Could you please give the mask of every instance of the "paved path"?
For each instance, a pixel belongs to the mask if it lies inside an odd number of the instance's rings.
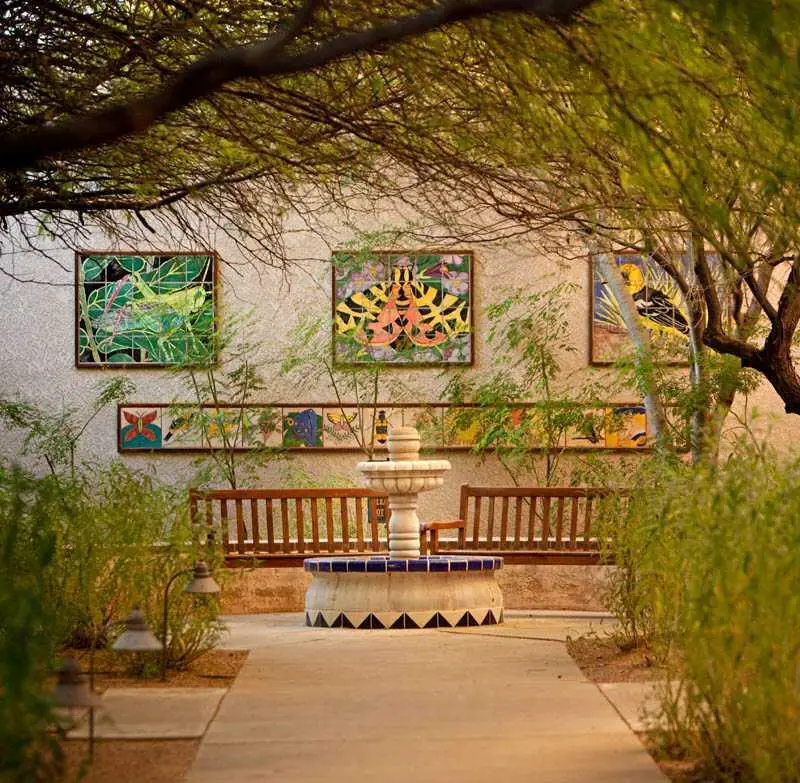
[[[359,631],[308,629],[299,625],[300,617],[283,615],[234,622],[232,646],[241,638],[253,650],[208,730],[187,780],[191,783],[255,781],[295,782],[338,781],[501,783],[654,783],[665,780],[637,739],[597,687],[584,679],[562,643],[568,624],[584,631],[589,619],[514,616],[503,627],[439,631]]]

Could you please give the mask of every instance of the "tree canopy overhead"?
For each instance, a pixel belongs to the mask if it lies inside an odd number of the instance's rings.
[[[278,0],[269,3],[156,0],[133,4],[112,0],[87,7],[73,0],[28,0],[0,12],[0,219],[36,212],[49,217],[123,209],[139,214],[190,199],[257,218],[255,201],[281,200],[294,183],[337,181],[345,168],[353,179],[372,163],[370,149],[345,127],[313,121],[314,102],[348,102],[350,87],[368,76],[360,73],[364,62],[396,41],[412,39],[442,26],[467,24],[471,19],[512,12],[554,21],[567,19],[591,0],[444,0],[435,4],[402,0],[374,8],[364,3]],[[243,184],[258,179],[257,197]]]
[[[24,2],[18,12],[3,11],[0,119],[0,219],[33,214],[46,227],[90,213],[113,223],[109,210],[126,210],[148,225],[148,213],[171,215],[183,229],[192,230],[182,203],[213,221],[222,213],[238,231],[280,243],[280,210],[303,205],[302,189],[310,184],[336,204],[363,187],[409,201],[443,222],[456,223],[471,211],[498,214],[502,231],[577,231],[597,247],[649,251],[679,283],[689,306],[699,342],[765,374],[792,412],[800,412],[800,383],[790,349],[800,318],[800,217],[797,95],[800,79],[795,31],[800,20],[799,0],[652,0],[645,2],[447,0],[435,6],[401,0],[373,11],[356,2],[283,3],[105,2],[88,13],[78,2]],[[708,282],[707,248],[721,257],[733,296],[731,309],[725,308]],[[674,264],[676,251],[690,238],[695,257],[688,271]],[[87,117],[99,127],[77,141],[69,134],[86,127]]]

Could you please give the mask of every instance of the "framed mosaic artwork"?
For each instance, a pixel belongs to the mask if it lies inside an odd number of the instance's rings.
[[[652,340],[663,344],[668,364],[683,364],[687,362],[689,328],[686,309],[678,286],[658,264],[648,256],[633,254],[615,254],[613,258],[632,297],[641,321],[648,330]],[[591,289],[590,360],[593,365],[610,365],[630,349],[627,329],[622,317],[618,301],[598,270],[596,260],[591,258]]]
[[[378,253],[363,257],[338,252],[333,256],[332,275],[333,360],[339,366],[367,365],[382,362],[392,365],[413,366],[445,366],[472,365],[474,355],[473,296],[473,277],[474,259],[470,252],[449,251],[438,253]]]
[[[197,363],[213,357],[215,336],[217,288],[217,261],[215,253],[133,253],[129,254],[81,252],[76,254],[76,367],[81,368],[143,368]]]

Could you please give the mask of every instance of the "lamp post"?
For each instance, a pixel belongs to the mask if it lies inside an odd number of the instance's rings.
[[[161,641],[154,635],[146,623],[143,613],[137,607],[126,620],[126,630],[113,645],[113,649],[120,651],[161,651],[161,680],[166,681],[168,649],[167,641],[169,601],[170,590],[175,580],[188,574],[192,574],[192,578],[184,588],[184,592],[199,595],[207,595],[219,593],[220,587],[211,575],[210,569],[205,561],[200,560],[195,562],[192,568],[179,571],[170,577],[164,590]]]
[[[188,574],[192,574],[192,578],[183,589],[185,593],[200,595],[208,595],[220,593],[220,587],[211,575],[210,569],[204,560],[195,561],[193,568],[177,572],[168,581],[164,592],[162,626],[162,648],[161,677],[162,681],[166,681],[168,650],[167,641],[169,596],[171,587],[175,580]]]
[[[100,696],[93,691],[81,669],[79,661],[74,656],[68,656],[63,659],[62,665],[58,672],[58,682],[52,693],[53,699],[56,705],[70,710],[84,708],[89,708],[89,758],[93,758],[94,752],[94,710],[102,704]]]

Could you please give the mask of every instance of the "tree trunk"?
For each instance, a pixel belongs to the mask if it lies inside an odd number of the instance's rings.
[[[665,419],[663,405],[651,371],[652,357],[649,334],[646,328],[641,322],[634,301],[623,280],[618,268],[611,255],[606,253],[599,253],[594,258],[601,275],[605,280],[618,302],[622,317],[635,350],[638,384],[644,400],[650,432],[654,439],[657,447],[666,446]]]

